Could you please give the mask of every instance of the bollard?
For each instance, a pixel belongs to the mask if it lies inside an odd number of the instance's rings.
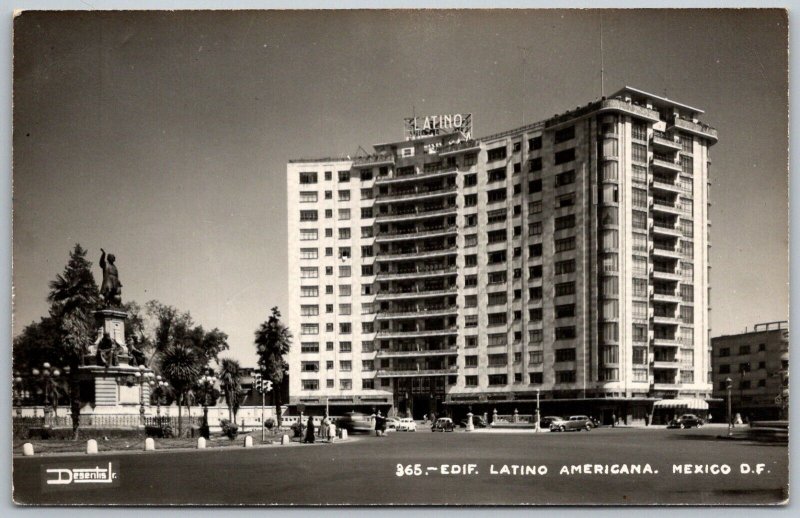
[[[87,442],[87,446],[86,453],[89,454],[97,454],[98,450],[97,441],[93,439],[89,439]]]
[[[23,446],[23,455],[26,456],[33,456],[34,454],[34,449],[32,444],[30,443],[25,443]]]
[[[197,448],[200,449],[205,449],[206,447],[206,439],[202,437],[199,437],[197,443]]]
[[[342,427],[340,436],[342,440],[347,440],[348,436],[348,430],[343,428]]]
[[[252,437],[248,435],[248,436],[245,437],[244,443],[244,447],[247,448],[252,447],[253,445],[253,441]]]
[[[146,437],[144,450],[147,451],[153,451],[155,450],[155,446],[154,439],[152,438],[147,438]]]
[[[281,439],[281,445],[286,445],[290,444],[290,440],[288,435],[284,434]]]

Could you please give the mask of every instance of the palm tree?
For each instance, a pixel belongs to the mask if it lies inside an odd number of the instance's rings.
[[[178,408],[178,436],[182,436],[182,406],[187,398],[188,393],[200,376],[201,369],[198,360],[197,354],[189,347],[182,343],[178,343],[170,346],[165,350],[161,358],[161,374],[168,381],[176,396]]]
[[[235,422],[237,413],[241,402],[242,393],[241,386],[241,379],[242,375],[240,363],[236,360],[228,358],[222,359],[218,376],[229,411],[229,420]]]
[[[287,326],[282,323],[280,313],[277,307],[273,307],[269,319],[260,325],[255,334],[255,342],[258,358],[258,365],[265,381],[270,380],[274,383],[273,395],[275,399],[277,423],[279,427],[281,422],[281,395],[280,387],[288,367],[285,357],[290,349],[292,336]]]

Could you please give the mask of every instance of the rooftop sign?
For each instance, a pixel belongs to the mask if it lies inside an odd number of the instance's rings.
[[[431,136],[453,134],[460,135],[463,139],[467,140],[472,138],[472,114],[447,114],[443,115],[436,115],[413,117],[404,119],[405,125],[405,140],[412,140]]]

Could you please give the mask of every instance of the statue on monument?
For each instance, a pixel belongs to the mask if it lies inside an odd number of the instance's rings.
[[[100,292],[107,306],[121,306],[121,291],[122,285],[119,279],[118,271],[115,265],[115,258],[114,254],[108,254],[106,262],[106,254],[105,250],[101,248],[102,253],[99,264],[103,271],[103,278]]]

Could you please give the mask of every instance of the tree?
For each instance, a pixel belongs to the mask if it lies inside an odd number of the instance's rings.
[[[195,324],[189,312],[181,312],[176,308],[151,299],[146,305],[146,313],[153,322],[152,329],[152,335],[148,341],[148,346],[153,350],[153,356],[158,357],[175,343],[188,343],[197,355],[202,367],[213,361],[218,363],[218,356],[221,352],[229,349],[227,334],[216,328],[206,332],[203,327]]]
[[[228,358],[223,358],[221,361],[218,376],[224,397],[229,410],[229,420],[235,422],[237,413],[242,400],[241,378],[242,376],[241,367],[238,361]]]
[[[168,347],[160,357],[160,368],[161,374],[169,383],[177,399],[179,421],[178,426],[178,437],[182,435],[182,406],[187,399],[188,393],[197,382],[202,371],[202,365],[197,354],[192,348],[190,343],[178,342]]]
[[[77,439],[81,404],[79,376],[78,367],[83,363],[83,359],[94,336],[94,311],[100,307],[101,300],[98,288],[91,271],[91,263],[86,258],[86,250],[77,243],[70,255],[69,261],[62,274],[57,275],[50,285],[48,300],[51,304],[50,317],[56,325],[57,331],[59,358],[52,361],[60,361],[64,367],[69,367],[68,378],[71,412],[74,439]]]
[[[255,343],[259,367],[264,380],[272,380],[274,387],[274,399],[276,406],[276,415],[279,426],[282,420],[281,415],[281,392],[280,387],[288,367],[285,357],[290,350],[292,337],[291,333],[281,320],[281,314],[277,307],[273,307],[269,318],[266,322],[262,323],[255,333]]]

